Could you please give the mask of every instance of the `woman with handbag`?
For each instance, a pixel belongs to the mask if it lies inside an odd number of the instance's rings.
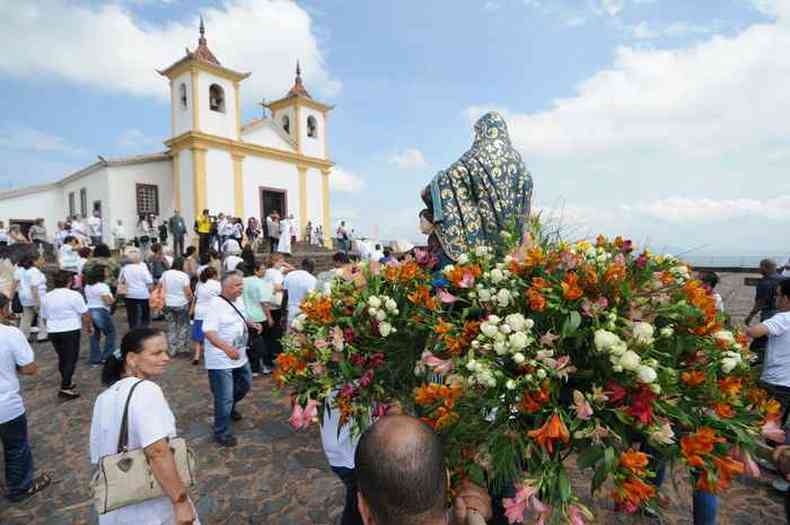
[[[133,460],[141,449],[146,461],[130,463],[123,478],[108,479],[109,475],[123,476],[122,470],[99,469],[93,481],[94,498],[99,514],[99,525],[133,524],[137,525],[160,524],[185,525],[200,523],[187,493],[188,484],[192,483],[191,464],[178,453],[186,448],[183,442],[177,444],[175,418],[161,389],[154,381],[165,372],[169,361],[166,336],[160,331],[148,328],[138,328],[126,334],[118,351],[109,358],[103,369],[102,380],[109,388],[99,395],[94,406],[90,436],[90,457],[93,464],[106,466],[106,461],[111,461],[120,456],[119,466],[125,456]],[[149,478],[151,473],[159,485],[151,485]]]

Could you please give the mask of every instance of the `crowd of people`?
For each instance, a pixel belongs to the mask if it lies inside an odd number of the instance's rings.
[[[18,502],[44,489],[52,480],[47,473],[35,477],[27,423],[17,374],[36,374],[33,345],[51,344],[57,355],[60,380],[58,395],[64,402],[81,396],[74,379],[82,337],[90,338],[89,366],[102,369],[99,378],[108,388],[96,399],[90,434],[90,459],[93,464],[116,450],[124,406],[129,401],[130,448],[142,448],[165,495],[102,515],[99,523],[116,523],[128,518],[141,523],[198,523],[197,513],[177,472],[167,440],[175,436],[175,416],[156,380],[164,373],[170,360],[181,356],[206,369],[213,400],[213,437],[217,447],[236,447],[232,422],[244,418],[239,405],[249,392],[254,378],[272,374],[285,335],[306,293],[327,291],[338,272],[348,271],[351,262],[345,242],[333,257],[333,269],[316,274],[314,261],[305,257],[296,268],[286,261],[287,248],[296,235],[291,217],[268,216],[263,226],[251,218],[245,229],[241,219],[205,212],[194,223],[200,247],[182,245],[187,225],[177,212],[164,226],[173,241],[172,249],[160,235],[152,236],[156,217],[141,218],[137,237],[112,249],[98,236],[76,234],[81,226],[65,221],[58,239],[58,270],[47,283],[44,257],[35,253],[15,262],[10,287],[0,290],[0,436],[5,450],[7,498]],[[466,482],[457,493],[451,511],[446,511],[447,483],[440,441],[429,428],[394,407],[359,438],[340,423],[339,410],[325,410],[320,438],[330,467],[347,488],[341,525],[370,525],[466,523],[474,513],[504,524],[500,497],[491,497],[484,488]],[[745,322],[762,367],[762,384],[783,404],[783,425],[790,410],[790,280],[783,279],[773,260],[762,261],[755,303]],[[694,523],[716,523],[717,497],[695,490]],[[129,329],[117,345],[120,329],[113,314],[122,300]],[[775,468],[790,472],[790,447],[778,447]],[[389,250],[378,246],[364,258],[389,263],[397,259]],[[715,291],[719,277],[708,271],[699,276],[716,295],[718,308],[724,311],[724,303]],[[256,256],[263,239],[268,239],[263,260]],[[151,327],[156,318],[165,321],[166,331]],[[349,240],[339,229],[338,240]],[[759,314],[760,323],[750,323]]]

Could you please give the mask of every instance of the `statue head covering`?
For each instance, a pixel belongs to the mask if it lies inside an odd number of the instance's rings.
[[[533,184],[531,177],[518,152],[512,145],[504,118],[499,113],[489,112],[482,116],[474,125],[475,139],[472,147],[448,168],[437,173],[422,193],[422,198],[433,213],[434,233],[443,251],[451,260],[455,260],[462,254],[480,246],[493,246],[498,242],[502,231],[513,229],[520,235],[529,214]]]

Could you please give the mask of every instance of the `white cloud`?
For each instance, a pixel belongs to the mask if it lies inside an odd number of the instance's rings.
[[[610,16],[617,16],[622,10],[624,6],[624,0],[600,0],[600,5],[604,12],[605,12]]]
[[[721,20],[715,20],[709,25],[705,25],[693,24],[681,21],[672,23],[662,28],[653,27],[645,21],[639,23],[625,28],[628,34],[635,39],[654,39],[664,37],[677,37],[691,35],[708,35],[717,31],[721,24]]]
[[[47,132],[25,127],[18,128],[7,126],[0,130],[0,149],[19,151],[26,151],[44,153],[58,153],[75,156],[84,155],[85,150],[71,144],[64,138]]]
[[[137,149],[148,148],[160,142],[158,140],[148,135],[136,128],[131,128],[122,132],[117,142],[118,147],[129,150]]]
[[[623,211],[629,213],[642,214],[654,219],[674,223],[694,223],[701,224],[731,221],[746,218],[775,222],[786,221],[790,220],[790,195],[782,195],[775,197],[761,200],[744,198],[734,199],[721,199],[673,197],[650,202],[641,202],[631,206],[621,206]]]
[[[415,148],[408,148],[400,152],[392,155],[389,159],[390,163],[402,169],[412,169],[423,168],[427,166],[427,163],[421,151]]]
[[[359,176],[340,167],[334,166],[329,176],[330,185],[330,189],[337,192],[352,193],[357,193],[365,187],[365,181]]]
[[[186,9],[184,18],[161,25],[153,25],[138,19],[122,5],[111,3],[96,7],[84,3],[60,2],[30,2],[16,3],[0,2],[0,19],[5,20],[0,43],[5,52],[0,55],[0,73],[43,81],[49,76],[97,89],[140,96],[153,96],[168,101],[168,82],[155,72],[184,57],[184,46],[194,49],[197,43],[198,10]],[[209,47],[224,66],[241,71],[252,71],[252,76],[242,83],[242,96],[245,101],[280,98],[292,86],[295,62],[301,60],[305,85],[314,95],[330,97],[338,92],[341,83],[328,72],[308,13],[295,2],[271,0],[229,0],[218,7],[202,9]]]

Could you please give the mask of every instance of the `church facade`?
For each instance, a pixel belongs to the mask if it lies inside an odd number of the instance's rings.
[[[327,140],[327,117],[333,107],[314,100],[303,84],[298,63],[294,85],[283,98],[267,104],[271,114],[242,124],[240,110],[240,90],[249,73],[235,71],[223,66],[209,49],[201,21],[199,42],[195,49],[159,73],[170,82],[171,132],[164,152],[116,159],[99,157],[99,161],[54,183],[0,193],[0,220],[24,224],[38,217],[44,218],[49,232],[53,231],[57,222],[68,216],[89,216],[97,209],[104,220],[104,238],[108,242],[112,225],[121,219],[128,237],[133,237],[139,215],[153,213],[166,220],[177,209],[190,222],[205,209],[247,219],[252,216],[260,219],[275,211],[283,215],[293,215],[302,232],[307,223],[322,226],[325,244],[331,244],[329,179],[333,163],[330,159]]]

